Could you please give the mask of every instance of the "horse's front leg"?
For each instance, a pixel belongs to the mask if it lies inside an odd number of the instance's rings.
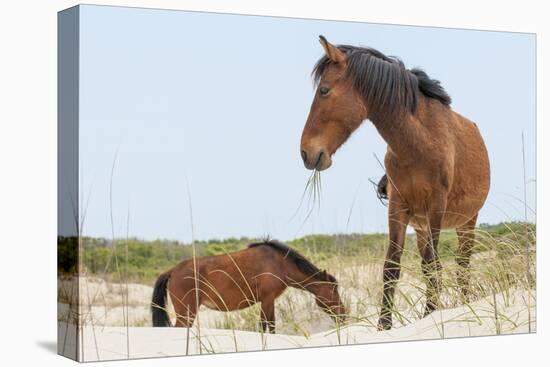
[[[271,334],[275,334],[275,304],[274,299],[264,299],[261,303],[261,319],[260,324],[262,331],[266,332],[268,329]]]
[[[442,268],[438,252],[438,244],[444,215],[446,206],[446,199],[444,195],[435,196],[431,203],[427,214],[428,226],[426,230],[427,240],[423,250],[421,250],[422,264],[422,270],[427,283],[426,294],[426,305],[424,313],[424,318],[434,311],[439,305],[439,298],[441,287],[440,273]]]
[[[410,219],[410,212],[405,205],[395,201],[390,201],[388,210],[389,230],[389,245],[383,271],[383,294],[381,310],[378,326],[378,330],[387,330],[392,328],[392,316],[394,301],[395,286],[400,276],[400,264],[406,233],[406,228]]]

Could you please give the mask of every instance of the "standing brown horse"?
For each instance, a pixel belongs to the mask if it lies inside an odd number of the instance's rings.
[[[422,259],[422,268],[427,282],[425,316],[438,307],[440,287],[440,263],[437,250],[440,230],[446,228],[456,228],[459,241],[457,260],[461,270],[458,275],[463,294],[468,292],[468,269],[474,238],[474,230],[478,214],[486,199],[490,184],[490,173],[488,155],[477,125],[450,109],[451,99],[437,80],[430,79],[426,73],[419,69],[407,70],[399,59],[386,56],[375,49],[341,45],[336,47],[320,36],[325,55],[317,62],[313,72],[317,89],[301,139],[301,156],[307,169],[324,170],[331,166],[333,154],[367,118],[371,121],[388,145],[385,160],[388,199],[389,245],[383,272],[383,295],[381,312],[378,325],[379,329],[391,329],[394,289],[400,275],[400,262],[408,223],[416,230],[418,246]]]
[[[346,311],[340,299],[336,277],[320,270],[302,255],[281,242],[270,240],[249,245],[246,249],[237,252],[214,256],[203,257],[184,261],[159,276],[154,287],[151,307],[153,326],[170,326],[170,322],[166,309],[167,290],[176,312],[176,327],[191,327],[201,304],[218,311],[230,311],[244,309],[256,303],[261,303],[261,327],[263,331],[275,332],[275,322],[274,301],[288,286],[308,291],[314,295],[318,306],[331,316],[335,322],[344,322]]]

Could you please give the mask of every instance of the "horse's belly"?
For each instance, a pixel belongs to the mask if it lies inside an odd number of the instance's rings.
[[[456,205],[452,202],[448,205],[445,213],[443,219],[442,227],[446,229],[452,228],[456,228],[460,227],[464,225],[474,217],[476,216],[483,205],[483,203],[478,200],[465,200],[465,202]]]
[[[202,300],[201,304],[210,309],[218,311],[231,311],[240,310],[251,306],[257,302],[252,299],[246,299],[242,297],[237,297],[239,298],[229,296],[225,297],[222,301],[219,297],[206,297]]]
[[[459,198],[450,197],[442,220],[441,229],[451,229],[458,228],[464,225],[472,218],[476,216],[483,205],[486,197],[486,193],[481,192],[474,195],[464,195]],[[415,210],[415,215],[411,218],[410,223],[413,228],[426,230],[429,227],[428,224],[426,215],[420,210]]]

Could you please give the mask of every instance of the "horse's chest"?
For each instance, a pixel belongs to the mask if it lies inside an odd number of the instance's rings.
[[[394,174],[388,189],[388,196],[392,199],[406,202],[411,209],[418,205],[422,205],[430,197],[433,190],[433,181],[427,176],[404,170],[396,174]]]
[[[386,170],[391,182],[390,186],[392,190],[388,190],[388,194],[396,199],[407,202],[412,207],[418,205],[425,206],[425,201],[430,199],[434,192],[448,192],[452,184],[452,164],[444,159],[436,159],[436,157],[412,159],[400,159],[391,153],[388,153],[385,160]]]

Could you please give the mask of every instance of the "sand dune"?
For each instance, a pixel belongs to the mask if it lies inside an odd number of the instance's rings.
[[[267,350],[305,347],[427,339],[439,339],[460,337],[526,333],[536,331],[534,293],[523,290],[511,290],[458,307],[436,311],[430,316],[390,330],[379,332],[371,324],[353,323],[342,327],[305,336],[281,334],[269,335],[256,332],[226,329],[200,328],[200,340],[196,326],[190,329],[139,327],[120,327],[88,326],[84,327],[82,338],[83,342],[82,360],[89,361],[151,357],[176,356],[188,354]],[[67,337],[65,348],[74,348],[75,337]],[[59,323],[60,330],[62,334],[67,325]],[[59,348],[63,348],[60,342]]]

